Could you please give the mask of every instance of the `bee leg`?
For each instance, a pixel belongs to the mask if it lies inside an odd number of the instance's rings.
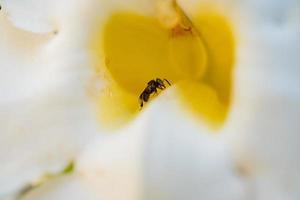
[[[140,107],[142,108],[143,107],[144,97],[144,93],[142,93],[139,97]]]
[[[144,103],[143,99],[141,98],[139,99],[140,103],[140,108],[142,108]]]
[[[164,89],[166,89],[166,85],[162,82],[163,83],[159,85],[159,88],[163,90]]]

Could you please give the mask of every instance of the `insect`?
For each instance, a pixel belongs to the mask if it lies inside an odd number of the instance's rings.
[[[164,90],[166,87],[167,86],[163,83],[166,82],[169,84],[167,85],[171,85],[169,81],[167,79],[163,79],[157,78],[156,79],[150,80],[147,84],[147,86],[140,95],[139,97],[140,103],[140,107],[142,108],[145,102],[146,103],[149,99],[150,95],[154,93],[157,93],[157,89]]]

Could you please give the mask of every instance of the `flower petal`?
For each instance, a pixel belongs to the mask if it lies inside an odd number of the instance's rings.
[[[37,179],[45,173],[60,171],[98,131],[87,91],[87,85],[91,75],[88,60],[81,46],[75,42],[78,38],[70,38],[68,34],[61,33],[56,35],[50,34],[38,34],[17,29],[1,14],[0,19],[0,58],[1,62],[0,85],[1,96],[0,105],[1,136],[0,145],[0,198],[15,193],[25,185]]]
[[[299,123],[300,113],[300,91],[299,86],[300,63],[298,54],[300,39],[299,35],[300,31],[299,21],[296,23],[294,12],[295,7],[300,8],[300,2],[288,1],[274,3],[270,1],[250,1],[242,5],[250,8],[245,12],[236,13],[235,23],[239,25],[237,30],[239,37],[237,70],[235,76],[235,98],[230,119],[226,128],[224,137],[229,140],[241,171],[248,180],[257,199],[299,199],[300,175],[299,171],[300,161],[298,153],[300,149]]]
[[[59,29],[64,27],[69,21],[70,23],[70,18],[74,19],[74,13],[78,13],[78,9],[84,8],[87,2],[83,0],[82,1],[76,0],[53,0],[49,1],[29,0],[24,0],[20,1],[18,0],[3,0],[1,3],[2,8],[2,12],[4,12],[10,21],[17,27],[25,30],[34,32],[39,33],[44,33],[55,32]]]
[[[68,199],[76,196],[89,195],[92,199],[127,200],[150,199],[217,199],[240,200],[246,197],[244,181],[235,172],[235,168],[227,148],[218,136],[214,136],[206,129],[194,123],[178,108],[179,104],[174,98],[174,91],[169,91],[156,99],[153,105],[139,118],[130,126],[116,134],[105,139],[100,138],[94,142],[80,158],[75,178],[69,182],[54,181],[54,186],[45,185],[28,194],[27,199]],[[67,191],[72,185],[73,191]],[[177,126],[170,126],[170,124],[177,124]],[[73,186],[75,182],[78,187]]]

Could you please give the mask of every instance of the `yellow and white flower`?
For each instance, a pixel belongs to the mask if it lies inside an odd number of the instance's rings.
[[[300,117],[300,61],[298,57],[300,38],[300,3],[296,1],[245,0],[241,1],[225,0],[180,0],[176,2],[171,0],[91,0],[74,1],[2,0],[0,4],[2,8],[0,12],[0,92],[0,134],[0,199],[18,198],[23,199],[107,199],[111,200],[126,199],[228,199],[232,200],[257,199],[299,199],[300,175],[299,171],[300,129],[298,121]],[[141,111],[137,97],[148,81],[156,77],[165,78],[171,81],[172,85],[150,100]],[[72,173],[60,176],[62,170],[70,161],[74,161],[75,167]],[[32,190],[23,193],[28,185],[33,185]],[[45,178],[45,174],[53,174],[52,178]]]

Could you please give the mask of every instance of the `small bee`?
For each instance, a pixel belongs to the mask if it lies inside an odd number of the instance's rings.
[[[162,90],[166,88],[164,81],[171,85],[169,81],[167,79],[163,79],[157,78],[154,81],[154,79],[149,81],[147,84],[147,86],[143,91],[139,97],[140,103],[140,107],[142,108],[144,104],[144,102],[146,103],[149,99],[150,95],[153,93],[157,93],[157,89],[158,89]]]

